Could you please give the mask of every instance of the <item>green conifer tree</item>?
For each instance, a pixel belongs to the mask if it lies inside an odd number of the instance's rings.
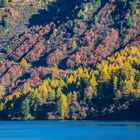
[[[21,104],[20,111],[21,111],[21,115],[22,119],[26,120],[30,118],[30,111],[29,102],[30,102],[28,98],[27,98],[23,99],[23,100]]]

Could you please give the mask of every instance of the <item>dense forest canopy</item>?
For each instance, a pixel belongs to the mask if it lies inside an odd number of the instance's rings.
[[[34,0],[30,1],[6,0],[1,0],[0,17],[0,77],[0,119],[26,120],[31,119],[109,119],[140,120],[140,112],[138,108],[140,104],[140,4],[139,0],[52,0]]]

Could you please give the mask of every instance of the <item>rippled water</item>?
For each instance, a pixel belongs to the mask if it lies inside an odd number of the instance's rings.
[[[140,122],[104,122],[84,121],[34,121],[30,122],[30,121],[23,122],[17,121],[10,122],[6,121],[8,122],[0,122],[0,140],[140,140]]]

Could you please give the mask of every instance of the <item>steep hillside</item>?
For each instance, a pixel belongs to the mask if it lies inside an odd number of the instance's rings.
[[[2,28],[0,44],[0,84],[1,82],[0,89],[0,118],[3,119],[108,119],[110,116],[113,119],[118,119],[116,114],[125,114],[120,119],[140,119],[140,116],[134,117],[138,110],[136,106],[139,104],[140,86],[140,4],[139,0],[72,0],[54,0],[50,1],[34,1],[22,3],[23,2],[10,2],[3,8],[1,8],[4,18],[3,25],[4,23],[6,29]],[[16,20],[11,27],[11,15],[7,16],[7,10],[13,7],[13,12],[15,9],[15,5],[21,6],[23,3],[27,10],[16,11],[20,17],[28,12],[27,16],[24,21],[24,17]],[[30,6],[35,9],[30,12]],[[129,115],[132,111],[134,115]]]

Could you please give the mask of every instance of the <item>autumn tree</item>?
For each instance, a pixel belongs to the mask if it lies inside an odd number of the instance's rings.
[[[25,82],[23,86],[23,93],[26,94],[32,91],[32,88],[31,88],[29,83],[27,82]]]
[[[118,86],[118,77],[116,75],[113,80],[113,86],[114,92],[117,90]]]
[[[5,93],[5,91],[4,87],[0,84],[0,100],[2,98]]]
[[[65,94],[61,93],[60,92],[58,99],[59,97],[58,102],[58,111],[60,115],[61,119],[64,119],[68,109],[68,105],[67,96]]]
[[[77,47],[77,44],[75,38],[72,42],[72,47],[74,51]]]
[[[97,83],[96,79],[94,75],[91,75],[93,76],[89,79],[89,83],[85,91],[85,94],[84,98],[88,99],[92,99],[92,97],[97,95]]]
[[[0,111],[2,111],[4,107],[4,103],[0,100]]]
[[[49,95],[48,100],[53,101],[55,100],[56,96],[56,91],[53,89],[51,93]]]
[[[57,64],[54,64],[54,67],[52,69],[52,78],[56,78],[58,76],[58,72],[59,72]]]
[[[140,95],[140,81],[138,81],[137,84],[137,94],[139,98]]]
[[[123,82],[122,93],[123,91],[124,95],[129,95],[131,90],[133,89],[133,84],[130,82],[132,81],[126,80]]]
[[[22,66],[27,66],[28,64],[27,60],[24,58],[23,57],[20,63]]]

